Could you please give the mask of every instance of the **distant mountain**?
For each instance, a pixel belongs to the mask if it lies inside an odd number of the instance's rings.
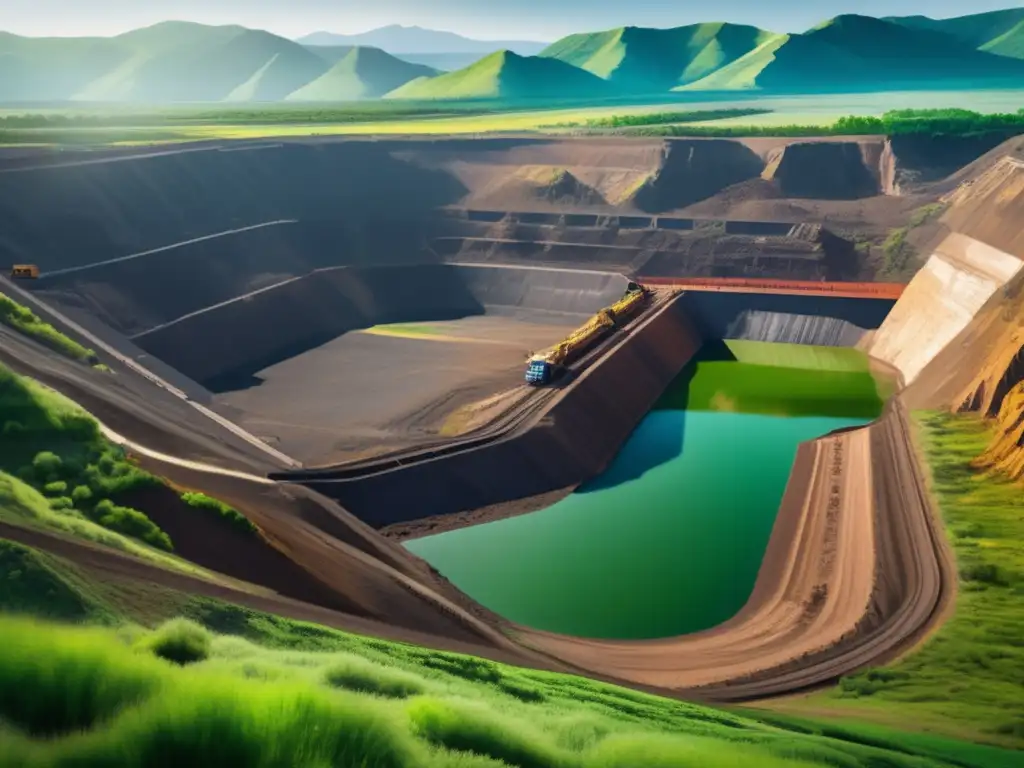
[[[545,47],[546,43],[533,41],[492,41],[471,39],[451,32],[432,30],[414,26],[391,25],[359,34],[347,35],[324,32],[317,32],[298,39],[302,45],[329,46],[347,45],[376,47],[395,55],[407,53],[420,54],[444,54],[461,53],[487,54],[502,50],[510,50],[524,56],[535,55]]]
[[[770,37],[754,50],[696,82],[681,86],[677,90],[728,90],[755,89],[775,91],[882,90],[951,86],[978,87],[982,84],[1011,84],[1024,78],[1024,67],[1020,62],[981,51],[945,33],[857,15],[844,15],[832,19],[805,33]]]
[[[334,66],[318,78],[288,95],[288,100],[301,101],[350,101],[377,98],[417,78],[437,76],[438,71],[432,68],[403,61],[379,49],[366,47],[356,47],[350,49]]]
[[[884,20],[912,28],[922,29],[949,34],[979,50],[1003,56],[1024,59],[1024,8],[1016,8],[946,19],[936,20],[925,16],[889,17]]]
[[[454,71],[471,65],[481,58],[481,54],[477,53],[403,53],[396,54],[398,58],[411,63],[425,65],[441,71]],[[314,52],[317,47],[313,47]]]
[[[0,101],[89,101],[141,103],[279,101],[289,98],[303,100],[349,100],[378,97],[411,80],[437,74],[435,69],[402,61],[373,48],[336,47],[311,49],[270,33],[237,26],[209,26],[185,22],[166,22],[110,38],[26,38],[0,32]]]
[[[573,97],[584,98],[605,96],[611,92],[611,86],[604,80],[586,71],[556,59],[537,57],[524,57],[509,51],[500,51],[484,58],[466,68],[434,77],[415,80],[388,94],[388,98],[417,99],[500,99],[517,100]]]
[[[264,31],[235,26],[209,26],[187,22],[165,22],[109,38],[28,38],[0,32],[0,102],[86,101],[139,103],[212,102],[342,101],[380,98],[556,100],[663,94],[675,91],[821,92],[1019,86],[1024,82],[1024,8],[942,20],[914,17],[879,19],[856,15],[839,16],[801,34],[778,34],[742,24],[709,23],[662,30],[633,27],[572,35],[545,47],[536,57],[504,49],[476,58],[499,43],[471,40],[452,34],[410,27],[389,27],[356,36],[330,36],[331,45],[310,45],[309,40],[328,41],[324,36],[307,37],[302,44]],[[399,52],[434,46],[434,51]]]
[[[657,92],[694,82],[750,53],[774,37],[773,33],[749,26],[720,23],[705,23],[669,29],[626,27],[603,32],[573,35],[556,42],[542,52],[541,56],[557,59],[581,68],[622,88],[635,92]]]

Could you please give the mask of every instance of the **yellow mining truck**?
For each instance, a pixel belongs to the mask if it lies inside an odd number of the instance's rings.
[[[611,306],[601,310],[586,323],[561,342],[548,350],[533,356],[529,359],[525,379],[527,383],[535,385],[545,385],[554,380],[565,367],[580,357],[600,340],[630,319],[648,300],[650,293],[648,289],[631,281],[623,298]]]

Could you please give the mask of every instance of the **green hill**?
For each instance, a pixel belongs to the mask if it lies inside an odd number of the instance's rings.
[[[886,20],[911,28],[940,32],[953,36],[974,48],[1001,56],[1024,59],[1024,8],[1016,8],[946,19],[937,20],[924,16],[890,17]]]
[[[754,27],[722,23],[705,23],[667,29],[627,27],[602,32],[572,35],[554,43],[540,54],[576,66],[632,92],[660,92],[695,81],[733,62],[756,49],[776,35]]]
[[[402,61],[379,49],[367,47],[357,47],[352,49],[329,70],[317,79],[290,94],[287,99],[298,101],[348,101],[380,97],[419,77],[434,77],[440,73],[435,69]]]
[[[95,38],[27,38],[0,32],[0,101],[68,100],[103,74],[123,64],[133,53],[131,48],[113,39]]]
[[[212,27],[184,22],[168,22],[130,32],[113,39],[131,48],[134,54],[120,66],[94,82],[76,97],[87,100],[122,100],[148,102],[244,100],[278,100],[323,74],[328,65],[324,60],[297,44],[267,32],[235,26]]]
[[[980,83],[1007,84],[1024,77],[1024,67],[1019,62],[978,50],[944,33],[857,15],[844,15],[826,22],[803,34],[778,36],[768,39],[751,52],[696,82],[679,88],[690,90],[717,90],[756,89],[782,91],[869,90],[889,90],[903,88],[928,88],[961,83],[976,88]]]
[[[387,98],[406,99],[502,99],[517,100],[574,97],[602,97],[614,92],[609,84],[591,73],[556,59],[537,57],[523,57],[509,51],[501,51],[490,55],[463,69],[429,78],[419,78],[387,94]]]

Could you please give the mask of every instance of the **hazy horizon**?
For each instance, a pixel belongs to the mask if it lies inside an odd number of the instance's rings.
[[[501,8],[486,0],[378,0],[370,7],[352,0],[220,0],[216,5],[208,0],[100,0],[86,5],[78,0],[10,0],[0,5],[0,30],[27,36],[108,36],[167,20],[193,21],[208,24],[238,24],[293,38],[319,31],[355,34],[394,24],[448,31],[482,40],[528,40],[549,42],[568,34],[628,25],[670,27],[701,22],[722,21],[748,24],[779,32],[801,32],[823,20],[844,13],[883,16],[924,15],[941,18],[1021,7],[1021,3],[1008,3],[1003,0],[975,0],[968,9],[957,0],[793,0],[769,6],[761,0],[719,0],[710,12],[705,3],[688,0],[564,0],[558,4],[543,0],[520,0]]]

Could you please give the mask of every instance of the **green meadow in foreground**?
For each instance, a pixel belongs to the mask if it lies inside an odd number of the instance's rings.
[[[0,764],[24,766],[361,766],[365,768],[501,768],[646,768],[753,766],[814,766],[920,768],[935,766],[1010,766],[1013,755],[995,749],[922,737],[905,741],[899,733],[819,725],[780,718],[773,722],[639,693],[575,677],[517,669],[484,660],[359,637],[208,602],[197,613],[205,622],[229,628],[233,635],[217,634],[192,621],[176,619],[149,631],[134,625],[95,627],[50,624],[23,618],[0,617],[4,646],[0,668]],[[76,601],[56,571],[47,571],[38,553],[10,543],[6,546],[37,564],[31,587],[47,589],[66,616],[82,618],[88,599]],[[0,570],[11,559],[0,546]]]
[[[919,650],[894,665],[846,677],[833,691],[778,705],[788,710],[864,719],[917,730],[940,732],[963,738],[1024,749],[1024,547],[1024,494],[1020,485],[1005,478],[972,469],[971,462],[990,443],[990,425],[974,416],[926,412],[915,414],[921,443],[931,471],[932,484],[957,561],[960,578],[954,613]]]

